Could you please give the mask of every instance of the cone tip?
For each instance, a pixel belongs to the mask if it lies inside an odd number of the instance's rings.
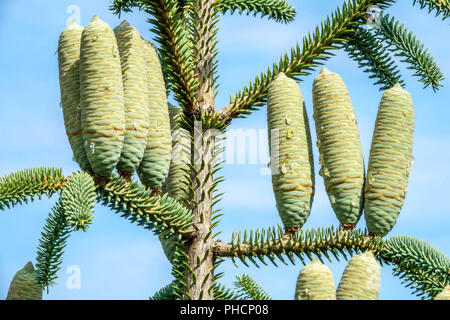
[[[323,67],[322,68],[320,72],[320,74],[330,73],[330,72],[325,66]]]

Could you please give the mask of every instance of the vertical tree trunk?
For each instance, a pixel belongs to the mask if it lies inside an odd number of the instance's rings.
[[[211,227],[212,195],[213,180],[212,173],[214,165],[214,155],[215,139],[210,131],[204,132],[206,128],[202,128],[200,123],[194,123],[194,128],[191,133],[193,141],[191,174],[192,186],[190,201],[194,217],[194,227],[197,235],[187,243],[188,264],[192,269],[186,271],[189,297],[196,300],[200,299],[213,300],[214,259],[212,249]],[[194,34],[196,44],[194,48],[195,73],[198,78],[199,84],[197,95],[197,102],[193,109],[193,115],[197,115],[201,112],[214,112],[215,103],[214,80],[211,72],[213,65],[211,54],[213,43],[212,32],[215,14],[214,0],[196,0],[195,4],[196,10],[195,18],[196,30]]]

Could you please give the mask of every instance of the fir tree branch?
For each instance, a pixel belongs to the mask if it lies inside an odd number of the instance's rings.
[[[413,74],[421,79],[418,80],[424,83],[424,88],[431,86],[434,91],[438,90],[444,77],[431,54],[425,49],[423,44],[419,42],[413,33],[407,30],[407,28],[393,17],[391,18],[386,14],[381,17],[380,30],[379,28],[378,33],[389,45],[391,51],[395,53],[395,55],[404,58],[400,61],[411,65],[407,68],[417,71]]]
[[[63,191],[61,203],[66,216],[67,222],[75,228],[75,230],[81,230],[86,231],[93,220],[93,213],[96,202],[96,194],[94,181],[90,175],[82,172],[80,172],[69,178]]]
[[[4,210],[6,208],[11,208],[19,204],[23,204],[35,200],[35,198],[41,199],[43,195],[50,197],[61,190],[65,184],[65,179],[61,169],[51,168],[35,168],[31,169],[27,169],[8,174],[0,179],[0,210]]]
[[[214,300],[239,300],[240,296],[235,292],[229,288],[227,288],[222,284],[215,283],[214,288]]]
[[[380,257],[386,262],[394,264],[393,274],[403,280],[402,282],[412,289],[413,293],[424,298],[433,298],[444,289],[446,285],[450,284],[450,258],[442,252],[424,241],[419,239],[407,236],[395,236],[386,240],[384,248],[380,253]]]
[[[236,276],[237,281],[234,282],[234,285],[238,293],[241,300],[273,300],[270,296],[253,278],[245,274],[241,276]]]
[[[416,4],[420,5],[420,8],[423,9],[426,7],[428,8],[428,14],[429,14],[433,11],[435,11],[435,15],[436,17],[442,14],[442,20],[444,20],[450,17],[450,1],[448,0],[414,0],[412,5],[416,5]]]
[[[221,117],[226,119],[231,118],[242,117],[250,113],[258,107],[266,103],[268,88],[272,80],[281,72],[298,80],[298,76],[304,76],[310,74],[312,70],[322,64],[322,61],[327,59],[333,54],[330,50],[337,49],[344,43],[350,39],[356,27],[365,22],[367,10],[371,5],[376,5],[382,10],[396,1],[392,0],[350,0],[340,9],[338,8],[332,15],[321,23],[312,34],[310,33],[303,38],[303,45],[301,49],[300,44],[291,49],[291,54],[283,56],[278,63],[274,63],[274,66],[265,73],[264,72],[242,90],[235,95],[231,97],[229,105],[220,110]]]
[[[294,233],[290,233],[284,234],[283,229],[279,226],[266,229],[246,231],[233,234],[233,238],[231,243],[216,242],[214,246],[214,252],[217,257],[230,257],[233,261],[237,258],[248,267],[247,259],[256,266],[259,267],[256,259],[267,266],[266,257],[276,266],[277,257],[283,263],[287,265],[286,258],[293,264],[295,264],[294,254],[305,264],[305,257],[312,259],[313,255],[322,261],[323,256],[331,262],[330,253],[339,261],[339,255],[343,255],[347,261],[346,253],[351,255],[369,250],[376,252],[381,250],[383,243],[382,239],[369,237],[366,231],[356,229],[349,231],[345,231],[340,228],[326,228],[306,230],[300,230]]]
[[[359,27],[352,36],[350,41],[345,45],[343,47],[350,57],[357,62],[360,68],[365,68],[364,71],[372,74],[368,77],[378,79],[375,83],[375,85],[382,85],[379,90],[385,90],[394,86],[397,82],[404,86],[404,81],[401,79],[400,72],[383,44],[374,34],[367,30]]]
[[[296,15],[296,11],[294,7],[285,0],[218,0],[218,6],[223,14],[228,13],[233,14],[237,11],[240,15],[245,13],[248,15],[253,14],[255,17],[258,13],[263,17],[268,17],[268,19],[272,19],[278,22],[287,23],[294,21]]]
[[[291,263],[295,264],[294,254],[305,264],[305,256],[312,260],[313,255],[323,262],[322,258],[324,257],[331,262],[330,253],[339,261],[339,254],[348,260],[346,253],[350,256],[367,251],[372,251],[380,263],[393,264],[394,268],[393,272],[395,276],[399,276],[407,286],[412,288],[414,294],[428,298],[433,297],[443,290],[446,284],[450,284],[450,258],[424,241],[406,236],[397,236],[384,240],[378,237],[369,236],[366,230],[354,229],[348,232],[341,229],[328,228],[307,230],[300,230],[294,233],[284,234],[282,227],[273,228],[233,234],[231,243],[223,243],[219,241],[215,243],[214,250],[216,257],[227,257],[232,259],[234,264],[237,257],[244,265],[249,266],[248,261],[258,267],[257,259],[266,266],[266,257],[276,266],[276,258],[287,265],[285,258],[289,259]]]
[[[176,200],[170,197],[166,194],[162,195],[153,195],[151,191],[146,189],[140,184],[134,181],[128,183],[120,176],[115,174],[111,176],[110,180],[104,187],[98,188],[97,192],[99,201],[118,213],[122,213],[121,216],[147,229],[154,230],[158,233],[166,231],[168,235],[177,234],[181,236],[188,237],[192,236],[193,232],[192,223],[192,212],[184,207]]]
[[[176,285],[176,281],[172,281],[171,283],[165,286],[159,290],[151,297],[150,296],[150,300],[176,300],[177,298],[175,294],[173,292],[173,286]]]
[[[58,201],[46,221],[41,237],[37,251],[36,264],[36,271],[38,275],[38,279],[43,289],[47,289],[47,293],[50,286],[56,284],[57,274],[61,267],[60,266],[62,262],[62,255],[66,246],[67,240],[73,227],[67,220],[60,200]]]
[[[117,14],[121,12],[129,12],[133,7],[137,7],[141,10],[151,15],[153,18],[146,20],[154,27],[150,30],[156,34],[156,40],[160,46],[159,51],[165,76],[174,94],[175,99],[187,112],[191,111],[196,102],[196,95],[198,84],[195,76],[191,57],[192,45],[189,41],[188,33],[189,31],[183,19],[183,8],[180,8],[177,0],[114,0],[110,8]]]

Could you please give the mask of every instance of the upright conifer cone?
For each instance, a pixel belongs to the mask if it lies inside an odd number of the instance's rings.
[[[313,259],[312,262],[304,267],[299,274],[296,287],[295,300],[336,300],[335,288],[333,276],[331,270],[317,259]]]
[[[269,141],[271,152],[271,167],[278,172],[272,172],[272,182],[275,195],[277,209],[286,229],[301,228],[309,216],[314,194],[314,167],[309,123],[303,98],[299,87],[294,80],[281,73],[276,78],[270,86],[268,94],[268,119]]]
[[[147,138],[147,144],[142,161],[138,169],[138,175],[144,185],[152,189],[161,189],[168,174],[170,164],[172,147],[170,123],[165,84],[159,59],[156,51],[148,40],[144,44],[145,60],[145,67],[147,75],[148,93],[148,103],[150,116],[150,126]]]
[[[150,115],[148,111],[147,82],[147,76],[144,66],[144,44],[138,31],[126,21],[124,21],[114,29],[119,49],[121,66],[122,66],[123,90],[125,109],[125,122],[126,120],[125,138],[119,162],[116,169],[123,175],[128,176],[134,173],[138,167],[144,155],[145,148],[147,145],[147,135],[149,128]]]
[[[400,84],[396,84],[393,88],[386,90],[380,103],[372,140],[365,191],[364,215],[369,232],[379,236],[384,236],[390,232],[397,220],[406,196],[409,175],[413,160],[412,152],[414,129],[414,119],[413,102],[410,94],[401,88]]]
[[[170,165],[169,173],[165,182],[165,189],[169,195],[181,201],[181,199],[185,197],[186,194],[184,190],[186,185],[182,182],[186,181],[185,177],[189,169],[190,157],[191,151],[190,134],[188,130],[180,127],[177,123],[177,121],[182,111],[180,107],[169,104],[169,111],[172,134],[172,157]]]
[[[11,282],[9,290],[7,295],[6,300],[42,300],[42,288],[38,281],[38,275],[34,268],[33,264],[29,261],[24,267],[16,273]]]
[[[63,111],[64,122],[67,136],[74,155],[74,159],[79,165],[82,170],[91,173],[91,169],[84,146],[81,129],[80,89],[80,76],[79,71],[81,36],[84,29],[73,21],[61,34],[59,39],[58,48],[59,82],[60,82],[61,104]]]
[[[343,226],[354,226],[360,219],[363,207],[364,165],[362,149],[354,111],[350,97],[344,82],[338,74],[332,73],[324,67],[314,81],[313,88],[314,117],[317,136],[317,144],[320,155],[319,162],[321,166],[320,173],[323,177],[327,193],[334,211],[338,219]]]
[[[123,21],[114,31],[116,37],[120,55],[122,71],[125,111],[126,128],[123,147],[120,159],[117,168],[120,173],[126,176],[133,174],[138,167],[142,159],[147,143],[147,136],[149,128],[150,114],[148,109],[147,82],[147,75],[144,66],[145,62],[144,55],[144,44],[138,31],[126,21]]]
[[[81,122],[84,144],[91,167],[96,174],[102,177],[109,177],[119,160],[124,140],[125,126],[123,87],[120,57],[114,32],[108,25],[95,16],[92,20],[83,30],[81,42],[80,65],[81,109]]]
[[[345,269],[336,293],[337,300],[378,300],[381,278],[381,269],[374,257],[373,253],[369,251],[355,256],[351,258]]]

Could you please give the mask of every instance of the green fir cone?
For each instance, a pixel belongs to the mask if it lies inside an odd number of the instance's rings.
[[[450,285],[447,285],[440,293],[435,296],[434,300],[450,300]]]
[[[162,189],[164,183],[169,171],[172,148],[172,144],[168,106],[166,91],[163,75],[159,59],[156,50],[150,42],[144,40],[145,66],[147,76],[148,92],[148,102],[150,117],[150,127],[148,132],[146,149],[142,160],[138,170],[138,174],[141,181],[145,186],[151,189]]]
[[[114,30],[119,50],[122,70],[126,127],[123,147],[120,159],[117,168],[120,173],[129,175],[134,173],[137,169],[143,157],[147,142],[147,135],[149,128],[150,114],[148,110],[147,81],[147,75],[144,66],[145,62],[144,55],[144,44],[138,31],[125,20]]]
[[[314,194],[314,170],[311,140],[309,124],[302,94],[298,84],[281,72],[270,85],[268,95],[268,131],[271,156],[272,178],[273,189],[275,194],[277,210],[286,229],[294,229],[301,228],[309,216]]]
[[[333,209],[338,219],[343,226],[352,227],[356,225],[360,218],[363,211],[364,163],[361,143],[355,115],[351,100],[345,83],[338,74],[330,72],[327,68],[323,67],[318,77],[314,80],[313,90],[314,117],[317,136],[317,144],[320,156],[319,162],[321,166],[319,174],[323,177],[326,190]]]
[[[396,84],[393,88],[386,90],[380,103],[373,136],[368,167],[367,179],[365,189],[365,196],[364,215],[369,232],[379,236],[385,236],[391,231],[397,220],[406,196],[410,170],[413,162],[412,150],[413,146],[414,122],[413,102],[410,94],[401,88],[400,84]]]
[[[335,286],[333,276],[331,270],[317,259],[313,259],[310,264],[306,265],[300,272],[297,281],[296,287],[295,300],[336,300]]]
[[[109,177],[119,160],[124,140],[125,126],[125,115],[122,76],[119,51],[113,30],[96,16],[84,29],[81,41],[80,70],[81,102],[81,122],[84,145],[91,167],[96,174],[102,177]]]
[[[38,275],[34,268],[33,264],[29,261],[24,267],[16,273],[11,282],[7,295],[6,300],[42,300],[42,287],[38,280]]]
[[[179,126],[177,120],[182,112],[182,108],[169,104],[169,111],[172,134],[172,157],[170,165],[169,173],[165,182],[165,191],[172,197],[179,200],[186,196],[185,188],[186,190],[185,177],[189,170],[190,156],[191,152],[190,135],[189,131]]]
[[[381,278],[381,269],[372,252],[369,251],[362,254],[357,255],[351,258],[345,269],[345,270],[339,284],[336,294],[337,300],[378,300]]]
[[[73,21],[67,28],[63,30],[60,36],[58,46],[58,54],[59,76],[61,99],[61,105],[63,112],[64,122],[67,136],[74,155],[74,159],[79,165],[82,170],[88,172],[92,171],[84,146],[81,129],[80,89],[80,77],[79,70],[81,37],[84,29]]]

